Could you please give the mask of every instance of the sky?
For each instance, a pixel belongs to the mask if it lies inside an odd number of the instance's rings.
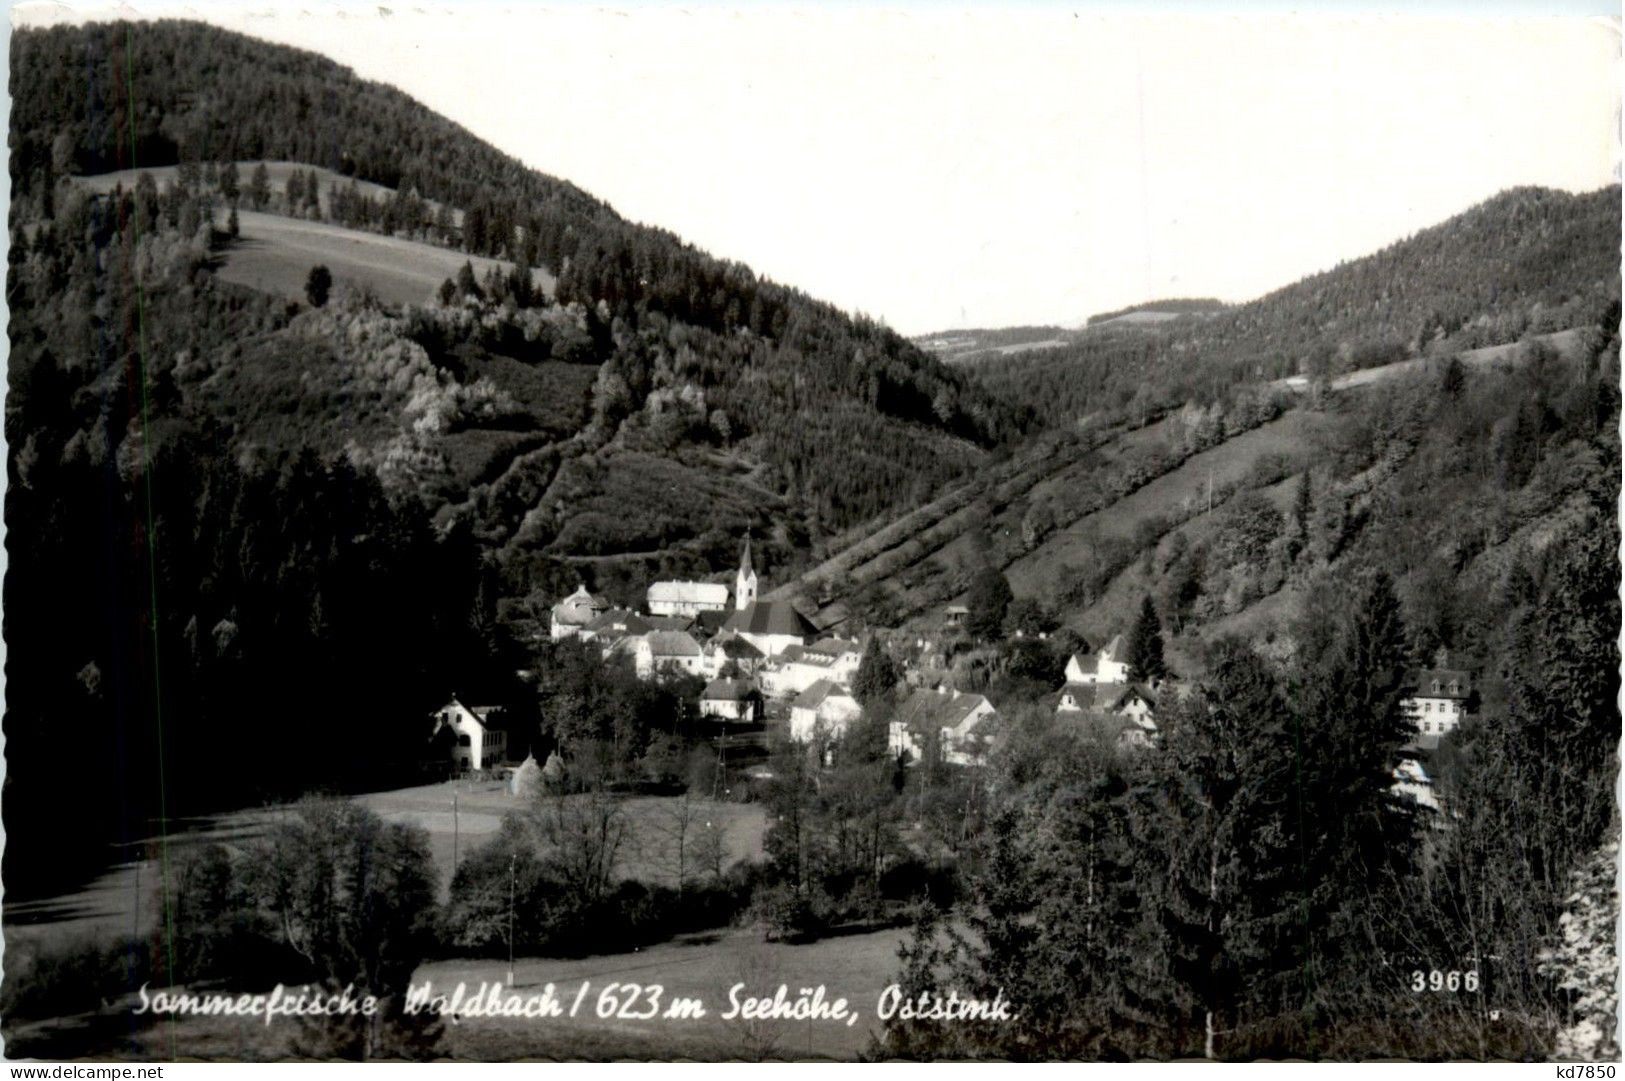
[[[703,248],[913,335],[951,328],[1082,322],[1088,315],[1161,296],[1204,296],[1243,301],[1403,238],[1511,186],[1533,184],[1586,192],[1619,179],[1619,21],[1585,15],[1596,3],[1527,3],[1433,4],[1429,15],[1355,14],[1345,2],[1314,7],[1259,2],[1244,14],[1211,15],[1119,4],[942,4],[901,8],[684,5],[595,6],[231,3],[198,8],[139,3],[134,15],[185,15],[328,55],[369,78],[391,83],[533,167],[577,183],[632,219],[668,228]],[[18,26],[105,12],[91,4],[22,4],[12,10]]]

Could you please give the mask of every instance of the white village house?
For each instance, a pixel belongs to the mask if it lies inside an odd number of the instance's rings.
[[[689,581],[658,581],[648,587],[646,597],[648,612],[658,616],[695,616],[704,611],[724,611],[728,608],[729,590],[727,584]]]
[[[1097,652],[1083,655],[1074,654],[1069,660],[1065,670],[1066,681],[1070,684],[1113,683],[1126,683],[1129,678],[1129,667],[1124,658],[1124,648],[1123,637],[1120,633]]]
[[[430,741],[443,739],[449,734],[452,738],[448,740],[453,767],[460,772],[487,769],[503,761],[506,751],[506,732],[491,725],[501,707],[483,706],[467,707],[454,697],[435,713],[436,723]]]
[[[791,644],[762,666],[759,677],[763,693],[778,698],[792,698],[821,680],[843,684],[851,681],[861,662],[861,648],[856,642],[835,638],[825,638],[804,646]]]
[[[745,723],[752,723],[756,718],[757,690],[749,680],[739,679],[714,679],[701,694],[699,709],[701,716]]]
[[[607,611],[611,607],[607,601],[593,595],[582,585],[571,595],[552,607],[551,616],[550,636],[554,640],[575,636],[598,616]]]
[[[1057,719],[1091,717],[1122,745],[1147,747],[1155,740],[1158,730],[1155,718],[1156,702],[1153,691],[1141,684],[1128,682],[1069,682],[1060,691],[1056,712]]]
[[[820,680],[800,694],[791,704],[789,734],[791,739],[805,743],[817,738],[835,738],[844,733],[849,724],[861,715],[861,708],[846,686]]]
[[[1438,739],[1453,732],[1467,714],[1472,688],[1472,675],[1467,670],[1432,668],[1415,673],[1408,682],[1407,693],[1401,704],[1425,745],[1436,745]]]
[[[906,754],[910,765],[920,762],[934,749],[941,761],[960,766],[982,765],[991,736],[990,730],[998,715],[991,702],[983,695],[939,688],[918,690],[901,705],[888,727],[888,747],[893,754]]]
[[[632,641],[631,647],[636,673],[640,678],[647,679],[657,674],[676,673],[691,675],[705,675],[705,658],[700,644],[687,631],[670,631],[654,630]]]

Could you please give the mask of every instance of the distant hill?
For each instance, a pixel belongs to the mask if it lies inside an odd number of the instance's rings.
[[[1421,355],[1436,355],[1517,341],[1524,336],[1601,323],[1619,300],[1620,189],[1616,186],[1580,195],[1535,188],[1514,189],[1369,256],[1352,260],[1250,302],[1214,311],[1200,319],[1130,322],[1132,314],[1166,309],[1165,301],[1099,319],[1061,347],[1001,357],[988,354],[969,369],[985,386],[1012,404],[1029,408],[1050,424],[1063,425],[1100,410],[1166,408],[1219,395],[1238,385],[1296,375],[1333,375]]]
[[[1618,364],[1620,195],[1617,187],[1581,195],[1530,189],[1507,192],[1410,239],[1247,303],[1192,319],[1134,320],[1167,307],[1155,301],[1075,331],[1055,331],[1064,342],[1037,350],[1050,328],[945,332],[925,341],[957,347],[956,361],[999,395],[1032,409],[1049,427],[1035,442],[906,515],[851,534],[785,592],[817,599],[822,622],[914,620],[915,631],[929,631],[936,606],[963,599],[972,569],[989,561],[1003,569],[1018,594],[1042,599],[1086,635],[1121,632],[1146,588],[1162,586],[1153,556],[1174,523],[1189,521],[1181,546],[1209,536],[1206,500],[1253,489],[1279,507],[1295,493],[1281,481],[1305,470],[1338,478],[1347,495],[1387,509],[1390,497],[1415,505],[1459,500],[1452,470],[1434,461],[1416,491],[1368,493],[1348,462],[1380,458],[1360,440],[1391,442],[1408,454],[1410,433],[1348,424],[1338,413],[1381,412],[1372,399],[1424,416],[1440,407],[1425,400],[1448,358],[1508,390],[1482,392],[1482,408],[1503,411],[1471,434],[1512,458],[1513,426],[1550,408],[1541,397],[1568,396],[1567,410],[1585,412],[1600,370]],[[1205,615],[1254,631],[1265,623],[1240,594],[1211,602]],[[1575,368],[1531,363],[1547,383],[1498,374],[1525,363],[1531,352],[1552,351]],[[1272,628],[1295,609],[1284,595],[1269,592]],[[1575,390],[1575,369],[1586,372],[1590,390]],[[1576,418],[1574,427],[1592,438],[1592,427]]]
[[[1006,356],[1031,350],[1051,348],[1066,344],[1072,337],[1072,333],[1059,327],[1037,326],[990,329],[965,329],[939,332],[913,338],[916,345],[950,363],[979,360],[983,355]]]
[[[1086,321],[1086,326],[1095,326],[1115,321],[1136,322],[1160,322],[1186,315],[1210,315],[1224,310],[1227,306],[1224,302],[1211,298],[1174,298],[1144,302],[1109,312],[1092,315]]]

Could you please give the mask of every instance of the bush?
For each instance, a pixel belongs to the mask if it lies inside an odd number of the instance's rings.
[[[62,1017],[98,1009],[106,1002],[134,992],[143,984],[155,978],[150,945],[133,937],[116,940],[81,940],[57,947],[24,946],[13,943],[6,952],[4,985],[0,987],[0,1012],[6,1019]]]
[[[753,909],[757,921],[762,925],[767,941],[804,942],[814,939],[829,926],[829,900],[821,891],[811,889],[798,891],[781,882],[757,892]]]
[[[331,272],[323,265],[317,265],[312,267],[307,277],[305,288],[306,298],[312,307],[321,307],[326,304],[332,284]]]

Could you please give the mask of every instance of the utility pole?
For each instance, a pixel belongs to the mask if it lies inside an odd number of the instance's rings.
[[[453,876],[454,878],[458,868],[458,859],[460,834],[457,792],[454,781],[453,797],[454,838],[453,853]]]
[[[514,983],[514,918],[516,875],[516,853],[510,855],[510,900],[508,926],[509,952],[508,979],[508,987],[512,987]]]
[[[713,787],[713,800],[719,799],[723,788],[726,765],[727,718],[723,718],[721,722],[721,734],[718,741],[718,748],[719,754],[717,771]]]

